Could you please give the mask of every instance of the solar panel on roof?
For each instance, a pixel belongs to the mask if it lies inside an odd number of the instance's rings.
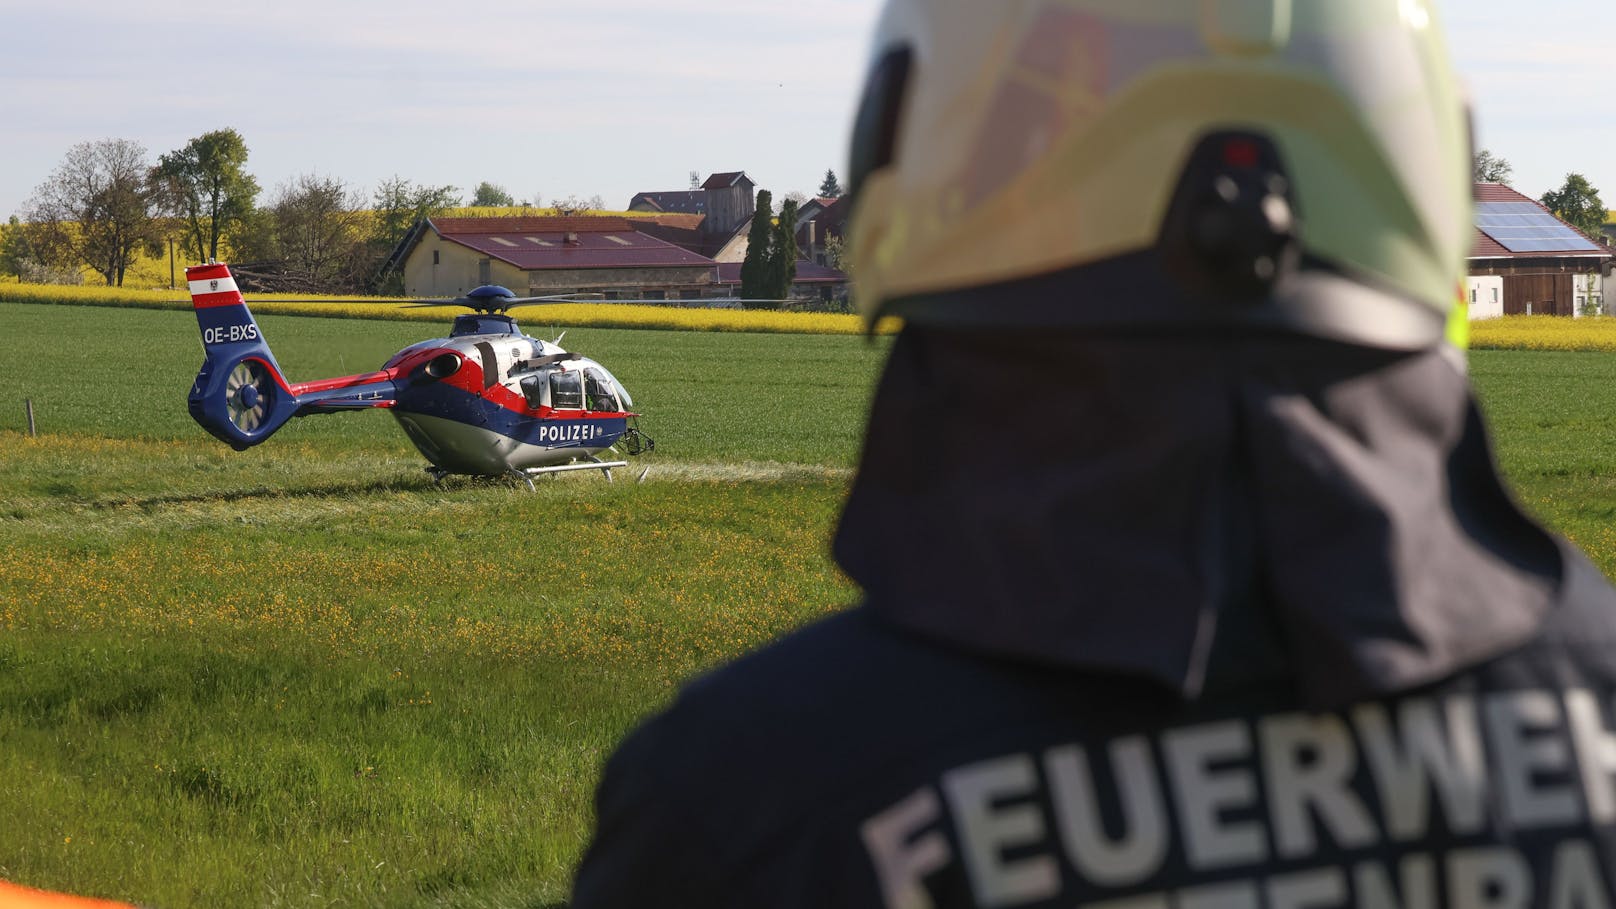
[[[1535,204],[1528,202],[1482,202],[1477,205],[1476,226],[1511,252],[1598,251],[1599,247]]]

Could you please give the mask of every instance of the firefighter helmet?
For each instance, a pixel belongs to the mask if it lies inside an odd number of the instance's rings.
[[[890,312],[913,321],[968,324],[1177,325],[1201,323],[1274,326],[1376,347],[1419,348],[1441,341],[1472,236],[1470,139],[1466,112],[1430,0],[888,0],[878,29],[865,93],[855,123],[849,175],[855,204],[850,236],[859,306],[869,320]]]

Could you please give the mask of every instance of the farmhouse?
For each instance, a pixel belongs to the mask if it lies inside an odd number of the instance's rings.
[[[457,296],[483,284],[501,284],[523,295],[599,293],[610,299],[691,299],[724,293],[715,283],[714,260],[636,229],[636,225],[622,217],[531,217],[523,218],[428,218],[415,225],[394,256],[402,265],[406,293],[415,296]]]
[[[747,228],[756,209],[756,183],[743,171],[714,173],[697,189],[674,191],[637,193],[630,202],[627,211],[650,215],[679,214],[700,216],[695,224],[679,235],[668,235],[666,222],[660,223],[656,235],[720,262],[742,262],[745,256]]]
[[[797,229],[797,238],[799,246],[810,260],[819,265],[829,265],[827,245],[831,240],[844,237],[851,208],[848,196],[832,198],[821,197],[810,200],[800,208]]]
[[[1616,251],[1553,216],[1544,205],[1500,183],[1476,184],[1476,226],[1466,291],[1472,319],[1521,314],[1544,314],[1576,316],[1609,312],[1611,275]]]

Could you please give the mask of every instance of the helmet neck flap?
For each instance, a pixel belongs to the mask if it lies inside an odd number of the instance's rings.
[[[886,621],[978,653],[1145,677],[1189,698],[1220,682],[1207,673],[1219,627],[1272,627],[1284,646],[1270,654],[1313,705],[1334,705],[1431,681],[1527,641],[1564,590],[1567,573],[1594,569],[1519,511],[1498,479],[1485,430],[1464,378],[1438,350],[1402,353],[1251,331],[1133,336],[1041,331],[958,332],[909,326],[897,341],[877,395],[862,461],[835,543],[835,557]]]

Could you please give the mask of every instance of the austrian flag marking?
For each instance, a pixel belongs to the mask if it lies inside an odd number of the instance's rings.
[[[198,309],[230,305],[239,305],[245,303],[233,278],[228,276],[214,278],[200,278],[188,281],[189,290],[193,300],[193,306]]]

